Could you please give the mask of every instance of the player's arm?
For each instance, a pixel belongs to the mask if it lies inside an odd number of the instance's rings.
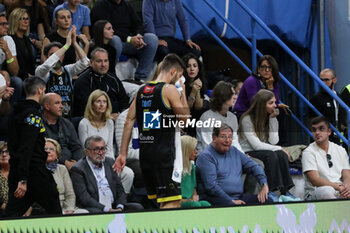
[[[165,95],[164,96],[165,100],[173,110],[176,116],[177,116],[177,120],[181,120],[185,122],[185,124],[188,118],[189,118],[190,112],[187,101],[185,90],[184,86],[180,97],[179,93],[174,85],[169,85],[165,87],[164,91]]]
[[[129,109],[124,126],[120,151],[120,153],[115,162],[113,166],[113,169],[119,173],[122,171],[126,163],[126,158],[128,150],[128,146],[131,138],[133,127],[134,124],[136,120],[136,99],[137,95],[135,95],[135,97]]]

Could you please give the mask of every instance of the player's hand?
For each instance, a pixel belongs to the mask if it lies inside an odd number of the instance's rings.
[[[121,173],[126,164],[126,156],[125,156],[121,154],[119,154],[119,155],[115,161],[114,165],[113,166],[113,170],[117,172],[117,173]]]

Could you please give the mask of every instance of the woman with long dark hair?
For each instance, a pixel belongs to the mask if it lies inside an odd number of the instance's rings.
[[[207,82],[205,76],[204,68],[202,63],[197,56],[191,53],[187,53],[182,59],[186,66],[186,70],[184,70],[183,74],[186,80],[185,84],[187,100],[188,105],[190,109],[191,115],[191,119],[199,119],[201,115],[202,115],[204,111],[208,110],[209,106],[209,101],[205,100],[205,96],[207,89]],[[196,137],[196,128],[189,128],[186,130],[189,135]]]
[[[263,55],[259,60],[255,72],[244,81],[243,85],[240,90],[237,100],[234,106],[233,111],[239,119],[242,115],[242,114],[248,110],[251,104],[254,97],[260,89],[265,89],[269,90],[273,92],[275,96],[277,105],[280,108],[285,108],[289,106],[280,103],[279,97],[280,87],[279,83],[280,79],[278,65],[275,59],[270,55]]]
[[[291,196],[288,191],[288,190],[294,186],[289,170],[289,162],[288,160],[289,154],[283,147],[276,145],[279,141],[278,128],[278,122],[276,118],[277,113],[275,96],[273,92],[268,90],[260,90],[255,96],[249,109],[241,116],[238,133],[240,144],[244,152],[255,158],[262,160],[264,164],[268,181],[269,191],[279,191],[284,195],[286,194]]]
[[[110,22],[106,20],[99,20],[94,24],[93,29],[93,42],[92,42],[90,47],[90,51],[98,47],[104,48],[108,53],[109,64],[110,64],[109,68],[109,72],[114,73],[115,73],[116,59],[116,54],[117,54],[116,50],[110,43],[110,42],[113,38],[114,34],[114,31],[112,26]]]
[[[185,85],[188,102],[190,109],[195,108],[193,109],[200,110],[203,106],[204,96],[206,92],[207,88],[207,83],[205,77],[204,68],[202,63],[195,54],[190,53],[185,55],[182,59],[186,65],[186,69],[183,74],[186,79]]]

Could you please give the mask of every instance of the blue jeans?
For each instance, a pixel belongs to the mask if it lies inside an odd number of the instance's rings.
[[[140,79],[146,79],[151,69],[155,54],[157,50],[158,44],[158,39],[156,35],[152,33],[145,33],[143,36],[143,40],[148,45],[138,50],[132,46],[128,43],[121,41],[120,37],[116,36],[108,43],[115,48],[117,53],[116,56],[116,62],[118,62],[121,53],[133,57],[137,57],[139,64],[136,70],[135,74],[135,78]]]
[[[21,78],[17,76],[10,76],[10,86],[14,88],[14,92],[10,99],[10,103],[12,104],[17,101],[25,98],[22,96],[23,86],[23,82]]]

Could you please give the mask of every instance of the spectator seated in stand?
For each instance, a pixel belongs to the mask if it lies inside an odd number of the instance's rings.
[[[50,30],[48,15],[45,7],[46,3],[41,0],[25,0],[27,1],[19,0],[14,0],[11,5],[7,9],[7,15],[10,15],[14,9],[19,8],[26,9],[28,13],[30,20],[31,21],[27,20],[30,25],[30,32],[29,37],[35,47],[40,50],[42,45],[42,42],[45,36],[45,33],[48,33]],[[21,21],[26,21],[25,19]]]
[[[243,85],[243,82],[237,79],[235,79],[230,82],[233,84],[235,91],[238,97],[239,95],[239,93]]]
[[[117,54],[117,50],[110,43],[113,38],[114,34],[114,31],[111,23],[106,20],[99,20],[94,23],[93,30],[93,41],[90,46],[90,52],[94,49],[98,47],[105,49],[108,53],[108,57],[109,63],[110,63],[108,72],[115,74],[116,74]]]
[[[294,184],[289,171],[289,160],[288,162],[289,153],[286,149],[280,146],[276,145],[279,141],[278,126],[278,122],[276,118],[278,112],[276,108],[276,100],[273,91],[261,89],[255,96],[248,111],[243,114],[240,120],[239,129],[239,141],[242,148],[245,153],[254,158],[260,159],[264,164],[269,186],[269,190],[273,192],[269,194],[276,202],[278,199],[274,192],[279,190],[281,194],[294,198],[288,191]]]
[[[346,115],[346,110],[338,104],[336,100],[321,87],[319,91],[314,95],[310,99],[310,103],[324,116],[328,119],[330,123],[340,131],[344,133],[347,124]],[[319,76],[322,82],[336,95],[340,97],[339,93],[335,90],[335,86],[337,79],[334,69],[325,68],[320,72]],[[341,141],[339,137],[333,131],[329,138],[329,140],[340,145]],[[309,108],[309,118],[312,119],[318,115],[314,111]]]
[[[196,162],[197,188],[200,200],[207,200],[213,205],[237,205],[244,204],[272,202],[268,195],[269,190],[266,176],[262,168],[255,162],[236,148],[232,146],[233,132],[233,128],[224,123],[219,127],[215,127],[212,136],[212,143],[205,148],[199,155]],[[243,193],[242,171],[255,175],[261,187],[258,195],[248,194]]]
[[[97,89],[91,93],[87,102],[86,109],[85,108],[84,118],[80,121],[78,129],[79,137],[82,145],[89,136],[97,135],[103,138],[106,145],[105,156],[114,159],[115,155],[113,146],[114,124],[111,113],[112,107],[110,100],[106,92]],[[125,192],[129,194],[133,183],[134,175],[133,171],[127,166],[120,174],[121,180],[124,187]]]
[[[9,188],[8,185],[8,177],[10,169],[10,163],[9,165],[10,156],[9,151],[7,145],[7,143],[2,141],[1,143],[0,141],[0,217],[3,217],[6,206],[7,205]],[[31,215],[32,211],[32,207],[29,207],[29,208],[23,216],[27,216]]]
[[[63,45],[65,44],[70,30],[72,25],[72,19],[71,12],[64,8],[59,8],[55,13],[54,18],[54,22],[57,28],[48,34],[47,34],[43,42],[43,48],[41,54],[41,60],[44,61],[46,60],[44,53],[44,49],[49,43],[54,42],[58,42]],[[79,59],[79,55],[78,51],[76,51],[74,46],[70,46],[66,52],[63,60],[61,65],[66,65],[73,64]],[[83,42],[83,49],[86,55],[88,53],[90,44],[88,38],[83,34],[79,34],[76,39],[78,43]]]
[[[106,145],[103,139],[99,136],[92,136],[87,138],[84,145],[85,149],[85,157],[77,162],[71,169],[71,175],[73,186],[77,199],[77,206],[86,209],[91,213],[118,212],[125,210],[140,210],[144,208],[138,203],[127,203],[123,186],[117,173],[113,171],[112,165],[114,164],[114,159],[105,156],[106,150]]]
[[[195,138],[185,135],[181,137],[181,141],[183,161],[183,169],[181,183],[181,189],[182,199],[181,206],[182,208],[199,207],[211,206],[209,202],[205,201],[199,201],[199,197],[197,193],[197,186],[195,168],[194,160],[195,160],[198,152],[196,148],[197,144],[197,140]]]
[[[9,165],[9,161],[10,157],[6,142],[0,142],[0,216],[1,218],[4,213],[4,209],[5,210],[8,198],[8,176],[10,167]]]
[[[259,90],[264,89],[271,90],[274,94],[276,99],[276,103],[277,109],[284,109],[277,115],[277,119],[279,124],[279,134],[280,136],[279,145],[283,145],[288,144],[287,138],[286,121],[287,109],[290,107],[280,102],[280,87],[279,80],[280,82],[279,70],[278,65],[275,59],[270,55],[264,55],[258,60],[257,65],[255,72],[245,80],[241,88],[236,102],[232,110],[236,115],[239,121],[244,112],[246,112],[249,108],[255,95],[256,95]]]
[[[170,53],[175,53],[181,57],[188,53],[194,53],[198,58],[200,55],[200,47],[196,43],[192,42],[190,36],[189,25],[182,6],[181,0],[169,0],[165,1],[155,0],[144,0],[142,9],[143,19],[144,28],[146,33],[152,33],[156,35],[159,39],[158,44],[158,48],[156,58],[158,62],[162,61],[165,56]],[[184,41],[175,38],[176,26],[176,19],[180,26],[183,35]]]
[[[224,123],[229,125],[233,130],[233,135],[232,146],[236,147],[240,151],[243,153],[243,151],[239,142],[237,133],[238,129],[238,124],[236,116],[231,112],[229,110],[234,104],[236,100],[237,96],[231,83],[223,81],[219,81],[215,87],[214,87],[210,101],[211,109],[203,113],[203,114],[200,118],[201,122],[207,121],[211,121]],[[206,148],[212,141],[212,137],[213,127],[202,127],[197,129],[197,136],[198,144],[197,148],[200,152]],[[244,174],[244,179],[245,191],[249,193],[255,194],[259,191],[257,183],[255,178],[250,174]],[[256,162],[264,169],[264,163],[260,160],[255,158],[251,158]]]
[[[302,164],[305,181],[305,199],[308,200],[337,199],[350,198],[350,173],[349,158],[344,148],[330,141],[329,138],[332,133],[329,123],[329,121],[326,117],[320,116],[311,120],[311,130],[315,141],[308,146],[303,152],[302,157]]]
[[[17,76],[19,72],[19,68],[17,58],[16,46],[11,36],[8,36],[8,28],[9,30],[7,19],[5,13],[0,13],[0,63],[1,71],[7,70],[10,76],[11,81],[10,82],[11,87],[14,87],[14,93],[10,100],[12,104],[13,103],[18,100],[22,98],[23,82],[21,78]],[[2,73],[5,78],[7,76]]]
[[[207,90],[207,83],[204,72],[204,68],[202,63],[195,54],[190,53],[185,55],[182,59],[185,63],[186,67],[183,74],[186,80],[185,85],[186,90],[187,100],[191,113],[191,119],[199,119],[203,112],[209,109],[209,102],[205,99],[205,95]],[[192,128],[187,130],[187,134],[196,137],[196,128]]]
[[[43,107],[43,119],[45,127],[46,137],[56,140],[60,143],[61,151],[58,162],[61,164],[65,165],[68,170],[80,159],[84,156],[83,148],[73,125],[70,121],[62,116],[63,112],[63,108],[62,99],[58,94],[54,93],[46,93],[42,103]]]
[[[143,34],[143,29],[141,21],[136,13],[128,1],[122,0],[98,0],[91,11],[91,18],[92,24],[99,20],[106,20],[110,22],[113,28],[115,35],[109,43],[116,49],[117,53],[116,58],[118,62],[122,54],[132,57],[136,57],[139,63],[134,76],[135,80],[141,81],[141,80],[145,81],[150,73],[155,54],[157,50],[158,40],[154,33],[147,33]]]
[[[29,37],[29,30],[30,30],[29,26],[30,20],[29,15],[26,9],[20,8],[15,8],[9,16],[9,32],[16,46],[17,54],[17,60],[19,68],[18,76],[23,80],[29,77],[34,75],[35,67],[35,56],[34,58],[32,43]]]
[[[75,31],[75,27],[74,25],[68,34],[64,47],[63,45],[57,42],[53,42],[45,46],[44,50],[45,62],[41,65],[36,68],[35,74],[43,79],[46,83],[46,92],[51,92],[59,94],[61,96],[63,103],[63,116],[67,117],[71,117],[71,111],[73,92],[73,86],[72,81],[74,77],[88,67],[89,61],[84,51],[80,47],[76,40]],[[65,56],[65,54],[72,44],[75,48],[79,56],[79,60],[73,64],[63,66],[62,62]]]
[[[90,40],[90,36],[89,27],[91,26],[90,17],[90,12],[89,8],[84,5],[80,4],[80,0],[68,0],[55,8],[53,15],[55,15],[58,10],[63,8],[67,10],[71,13],[72,19],[72,25],[75,25],[77,31],[77,35],[79,35],[84,34],[88,40]]]
[[[243,152],[239,143],[237,134],[238,128],[238,122],[236,116],[228,110],[234,106],[237,96],[231,83],[223,81],[219,81],[214,88],[210,100],[211,109],[203,113],[199,120],[204,121],[208,121],[206,120],[216,121],[228,124],[233,130],[233,136],[232,145],[242,152]],[[213,127],[202,127],[197,129],[197,135],[198,145],[197,147],[200,152],[210,144],[212,140],[212,135]]]
[[[118,114],[129,106],[129,98],[126,93],[124,87],[122,83],[116,75],[108,72],[109,68],[108,52],[104,49],[100,48],[96,48],[91,52],[91,56],[90,67],[82,73],[79,76],[74,85],[74,109],[73,116],[83,116],[86,104],[89,96],[94,90],[99,89],[106,92],[111,100],[112,108],[112,113],[113,119],[116,119]]]
[[[73,189],[72,182],[67,169],[64,165],[58,164],[58,161],[61,154],[61,148],[59,143],[55,140],[50,138],[46,138],[45,149],[47,153],[46,167],[52,174],[55,181],[57,185],[57,188],[59,192],[59,197],[63,215],[64,214],[71,214],[88,213],[88,211],[84,209],[77,208],[75,204],[76,200],[75,194]]]
[[[237,116],[239,118],[248,110],[251,104],[254,97],[260,89],[266,89],[271,90],[274,94],[276,99],[276,103],[278,107],[283,109],[288,108],[288,106],[280,103],[279,95],[280,89],[280,85],[279,83],[280,79],[278,65],[275,59],[270,55],[264,55],[258,60],[257,67],[254,73],[245,80],[241,88],[236,102],[234,106],[233,111]]]

